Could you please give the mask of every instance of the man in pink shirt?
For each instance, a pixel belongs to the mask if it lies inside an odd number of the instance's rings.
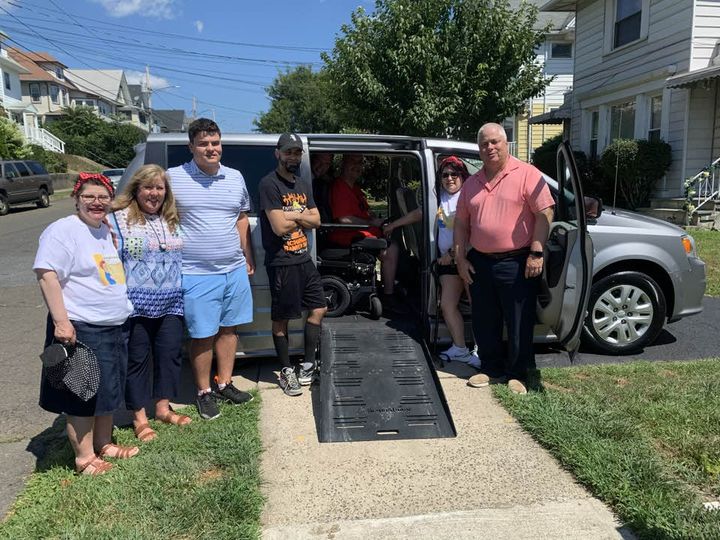
[[[468,385],[475,387],[487,386],[492,382],[506,382],[513,393],[526,394],[527,369],[534,365],[533,336],[537,292],[544,261],[544,248],[553,214],[554,200],[538,169],[509,155],[507,137],[502,125],[487,122],[478,132],[479,155],[483,162],[483,168],[467,179],[462,188],[455,219],[454,240],[458,274],[470,285],[473,329],[482,365],[480,373],[470,378]],[[503,346],[503,325],[507,326],[508,344]]]

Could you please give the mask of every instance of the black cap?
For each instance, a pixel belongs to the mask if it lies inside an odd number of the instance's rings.
[[[293,133],[283,133],[280,137],[277,144],[277,148],[281,151],[286,151],[291,149],[296,148],[303,150],[303,144],[301,138],[297,134]]]

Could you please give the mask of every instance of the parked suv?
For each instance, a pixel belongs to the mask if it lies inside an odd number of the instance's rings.
[[[575,349],[583,326],[585,342],[609,354],[626,354],[643,348],[655,339],[665,324],[702,311],[702,299],[705,289],[705,265],[697,256],[692,237],[674,225],[627,211],[604,210],[599,216],[586,218],[580,188],[574,178],[574,162],[563,144],[559,179],[546,179],[558,203],[546,250],[547,259],[537,311],[536,342],[556,342],[568,349]],[[402,228],[393,239],[399,243],[401,253],[398,275],[401,287],[423,321],[427,337],[436,332],[441,340],[450,339],[437,304],[436,286],[430,268],[436,252],[435,211],[437,207],[436,170],[439,160],[452,153],[465,161],[472,173],[480,167],[477,144],[456,141],[399,136],[323,135],[301,135],[306,149],[299,174],[311,178],[309,156],[319,151],[337,155],[353,153],[366,157],[365,177],[381,178],[386,218],[393,219],[407,210],[408,198],[414,198],[424,210],[422,223]],[[239,353],[250,355],[274,354],[270,333],[270,298],[267,278],[262,265],[262,245],[257,217],[259,180],[277,165],[274,151],[278,136],[262,134],[222,134],[222,163],[243,172],[253,205],[250,218],[257,271],[251,279],[255,304],[255,321],[239,328]],[[154,162],[167,169],[191,160],[186,134],[150,134],[146,143],[136,146],[136,156],[125,172],[120,188],[141,165]],[[302,325],[291,326],[291,348],[302,350]],[[318,240],[313,231],[310,237],[315,258]],[[466,335],[471,336],[469,315]]]
[[[50,197],[54,192],[51,178],[43,166],[38,161],[24,160],[16,160],[12,161],[0,161],[2,176],[0,176],[0,216],[8,213],[10,205],[33,202],[40,208],[50,207]]]

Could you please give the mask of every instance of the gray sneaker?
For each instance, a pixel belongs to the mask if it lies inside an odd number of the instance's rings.
[[[315,370],[315,365],[311,362],[301,362],[297,368],[297,380],[301,386],[307,386],[312,384],[313,377]]]
[[[220,416],[220,412],[217,405],[212,392],[207,392],[196,397],[196,404],[199,415],[204,419],[211,420]]]
[[[281,368],[279,379],[279,385],[287,396],[298,396],[302,394],[302,390],[295,373],[294,368]]]

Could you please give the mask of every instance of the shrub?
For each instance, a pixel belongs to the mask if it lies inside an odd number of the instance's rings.
[[[557,149],[563,139],[563,134],[559,134],[546,140],[534,151],[532,159],[532,164],[545,174],[553,178],[555,178],[557,174],[556,163],[556,155]]]
[[[25,144],[25,140],[17,124],[5,117],[0,117],[0,158],[5,159],[23,159],[29,156],[29,150]]]
[[[600,166],[606,183],[613,186],[617,174],[617,189],[628,208],[633,210],[648,203],[657,181],[665,174],[671,163],[671,146],[663,141],[654,141],[623,139],[616,139],[604,151],[600,160]]]
[[[41,146],[32,144],[29,147],[30,153],[29,158],[40,162],[49,173],[63,173],[67,172],[67,163],[56,153],[45,149]]]

